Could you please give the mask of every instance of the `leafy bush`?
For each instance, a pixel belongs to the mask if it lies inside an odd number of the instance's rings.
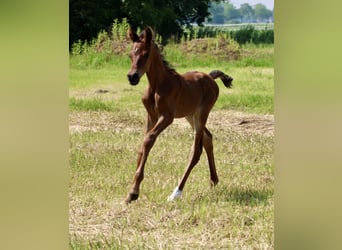
[[[243,28],[236,31],[232,31],[231,34],[234,39],[240,44],[243,44],[247,43],[252,42],[252,37],[254,32],[255,34],[255,29],[253,26],[249,25],[247,25],[247,26]]]
[[[268,44],[273,44],[274,42],[274,31],[269,29],[259,30],[255,29],[255,27],[251,25],[248,25],[236,31],[231,31],[230,33],[231,37],[235,40],[240,44],[252,43],[257,44],[263,44],[261,43]]]
[[[127,52],[127,45],[128,47],[127,38],[127,33],[129,26],[127,19],[124,18],[121,23],[116,19],[114,20],[111,31],[111,34],[103,30],[99,32],[96,38],[92,40],[89,45],[87,42],[82,43],[80,39],[72,45],[71,52],[72,55],[76,55],[92,53],[111,54],[123,54]]]
[[[274,30],[258,30],[258,31],[254,33],[257,33],[257,37],[253,39],[252,40],[253,43],[258,44],[262,43],[269,44],[273,44],[274,42]]]

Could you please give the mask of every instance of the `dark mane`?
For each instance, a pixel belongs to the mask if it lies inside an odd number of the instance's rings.
[[[179,74],[176,71],[171,65],[165,58],[163,54],[161,49],[158,46],[155,40],[153,38],[152,41],[156,48],[160,56],[163,63],[163,64],[168,72],[175,74]],[[145,31],[145,30],[141,32],[140,37],[141,38],[146,36]]]
[[[178,74],[171,64],[166,60],[164,55],[161,50],[162,49],[159,49],[158,45],[154,42],[156,48],[159,54],[164,65],[168,72],[169,71],[170,73],[177,74]]]

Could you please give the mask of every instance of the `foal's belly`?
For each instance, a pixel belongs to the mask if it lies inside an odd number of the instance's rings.
[[[194,112],[194,110],[176,110],[174,117],[175,118],[181,118],[192,115]]]
[[[183,96],[183,98],[178,98],[180,99],[176,100],[175,107],[175,115],[174,113],[175,118],[179,118],[191,115],[195,113],[200,107],[200,105],[202,101],[202,97],[198,96],[194,97],[195,96]]]

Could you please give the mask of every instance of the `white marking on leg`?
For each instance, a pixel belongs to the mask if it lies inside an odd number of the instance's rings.
[[[181,197],[182,191],[177,188],[179,187],[176,187],[173,192],[168,198],[168,201],[172,201]]]

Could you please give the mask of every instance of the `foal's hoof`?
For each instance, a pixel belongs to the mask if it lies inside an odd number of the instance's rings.
[[[210,184],[212,188],[213,187],[217,185],[219,181],[220,180],[216,179],[214,180],[210,180]]]
[[[178,186],[168,198],[167,200],[170,201],[174,201],[172,200],[179,199],[181,197],[182,191],[178,189]]]
[[[128,196],[125,200],[125,203],[128,204],[133,201],[138,199],[139,195],[140,194],[131,193],[130,192]]]

